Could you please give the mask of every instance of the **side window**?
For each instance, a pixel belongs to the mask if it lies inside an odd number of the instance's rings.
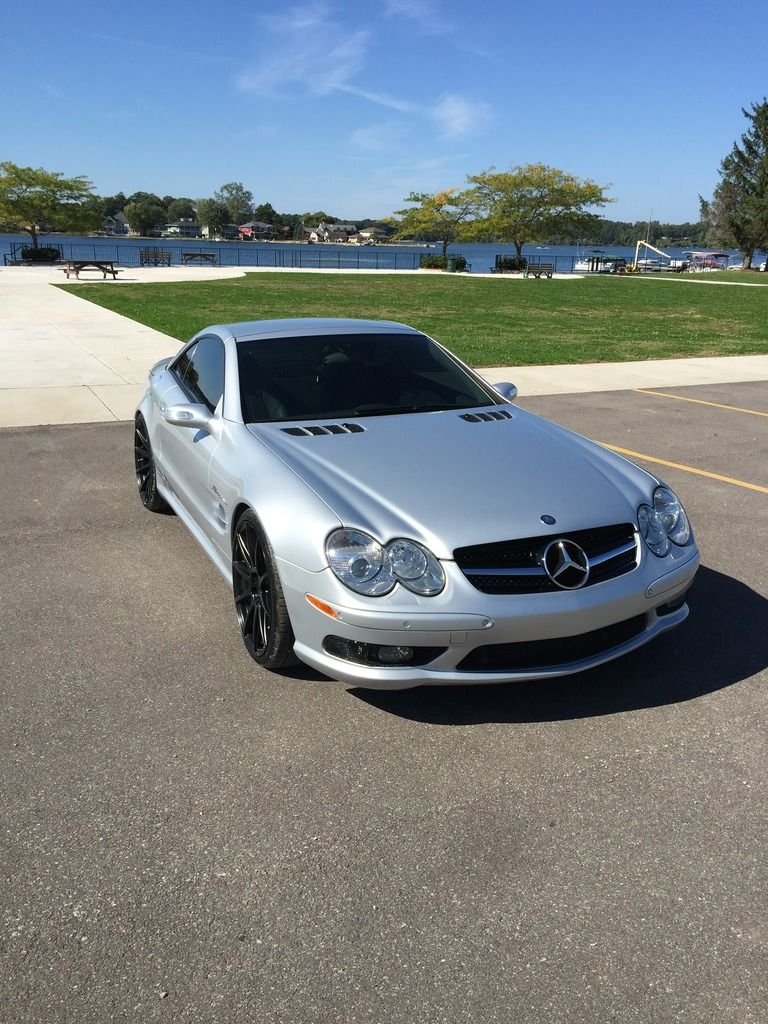
[[[218,337],[208,336],[202,338],[182,355],[174,367],[180,381],[196,402],[206,405],[210,411],[214,411],[223,393],[224,388],[225,358],[224,345]]]

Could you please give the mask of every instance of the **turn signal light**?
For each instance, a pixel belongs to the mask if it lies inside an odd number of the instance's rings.
[[[308,602],[319,611],[334,619],[338,618],[338,614],[332,606],[318,598],[310,594],[306,594],[305,596]]]

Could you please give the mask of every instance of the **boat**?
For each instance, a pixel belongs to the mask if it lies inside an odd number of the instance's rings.
[[[586,256],[577,250],[576,259],[573,266],[573,271],[577,273],[586,273],[593,272],[605,251],[601,249],[592,249],[592,256]]]
[[[713,251],[685,251],[682,256],[688,261],[687,269],[694,272],[708,272],[728,270],[732,256],[728,253]]]
[[[681,271],[687,269],[688,263],[685,258],[682,260],[674,258],[664,251],[654,246],[646,240],[640,240],[636,243],[635,256],[633,266],[636,272],[656,272]],[[644,252],[650,251],[657,255],[653,257],[645,256],[640,258],[641,246]]]
[[[596,273],[600,274],[623,273],[627,267],[628,261],[625,257],[607,254],[602,249],[594,249],[589,257],[577,257],[573,269],[575,273]]]

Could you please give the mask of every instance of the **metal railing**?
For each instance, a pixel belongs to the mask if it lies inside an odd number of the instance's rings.
[[[247,244],[234,246],[214,243],[181,243],[163,238],[134,244],[99,242],[60,243],[54,246],[45,243],[45,247],[58,248],[61,260],[110,260],[125,267],[141,267],[140,252],[156,247],[170,253],[172,266],[182,266],[182,254],[199,253],[215,253],[217,267],[259,267],[281,269],[336,269],[409,270],[418,269],[421,250],[407,251],[363,247],[327,248],[323,245],[305,246],[287,246]],[[4,255],[6,265],[22,262],[21,251],[28,243],[11,243],[11,252]]]

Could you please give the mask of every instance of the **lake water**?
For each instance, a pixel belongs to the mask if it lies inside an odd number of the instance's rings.
[[[59,247],[64,259],[112,259],[125,266],[140,266],[139,254],[142,249],[155,248],[170,252],[172,265],[181,265],[181,254],[188,252],[216,252],[218,265],[250,267],[352,269],[416,269],[422,254],[440,255],[441,246],[397,245],[362,246],[273,242],[208,242],[204,240],[152,239],[56,235],[39,235],[39,245],[51,244]],[[523,247],[523,254],[532,262],[552,262],[559,273],[571,272],[577,259],[591,256],[593,248],[589,246],[539,246],[530,244]],[[486,273],[494,266],[496,254],[515,255],[515,247],[510,244],[488,243],[460,244],[449,246],[449,253],[460,253],[469,261],[473,273]],[[0,257],[10,259],[14,245],[30,244],[28,235],[0,235]],[[633,260],[635,247],[603,246],[599,251]],[[683,250],[678,247],[664,250],[674,258],[681,258]],[[756,264],[766,257],[755,258]]]

